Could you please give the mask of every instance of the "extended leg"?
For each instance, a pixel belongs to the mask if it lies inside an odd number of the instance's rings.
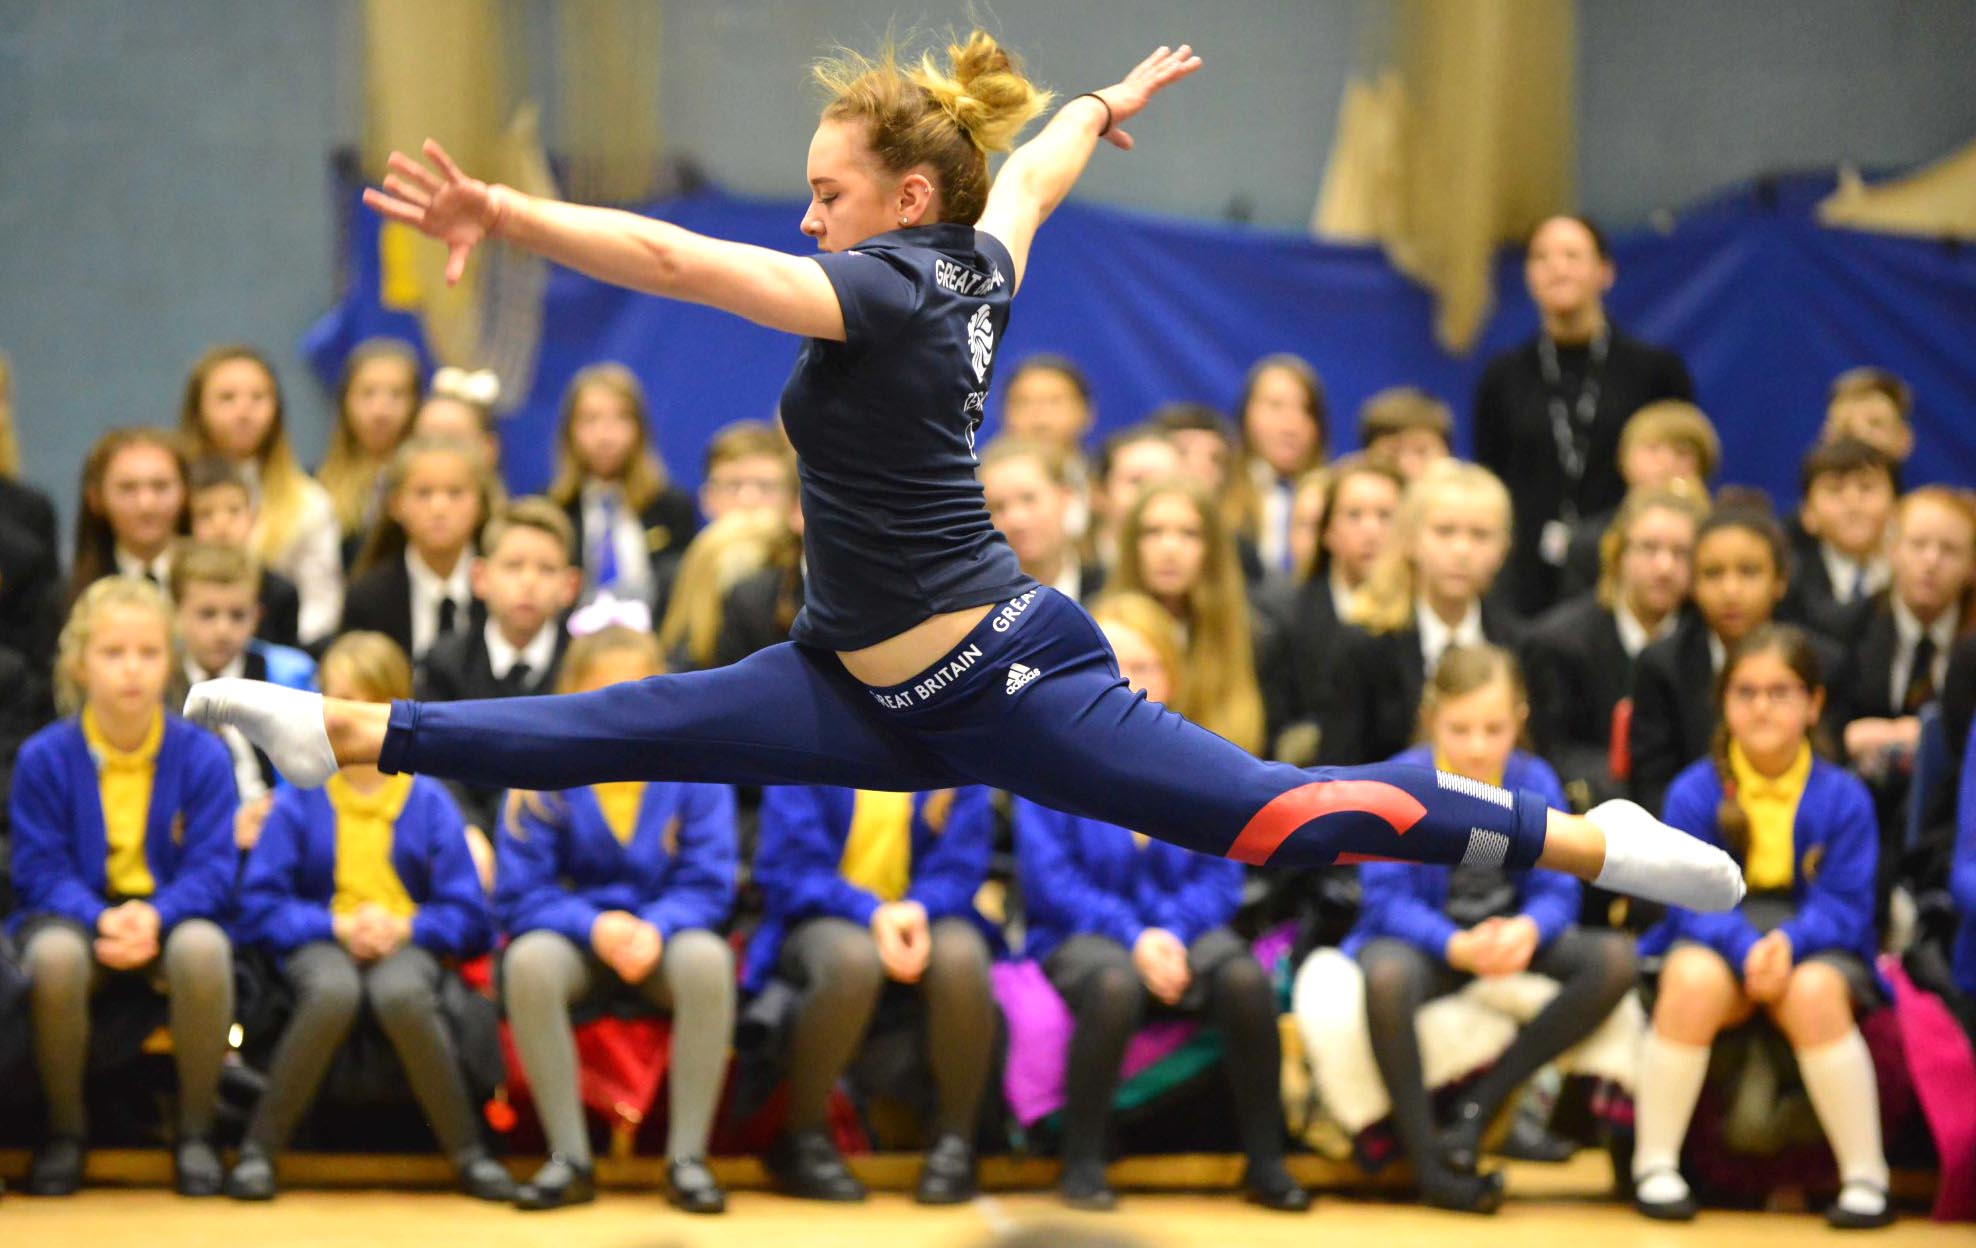
[[[293,783],[320,784],[336,766],[375,762],[388,772],[416,772],[488,787],[554,790],[608,781],[659,780],[749,784],[830,784],[908,792],[941,787],[955,780],[949,769],[879,720],[866,691],[846,674],[834,656],[784,642],[722,669],[655,677],[582,694],[447,703],[396,702],[390,707],[338,702],[256,681],[206,681],[187,697],[186,716],[210,727],[232,723],[263,749]]]

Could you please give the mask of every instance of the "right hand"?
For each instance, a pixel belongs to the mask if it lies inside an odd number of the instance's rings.
[[[600,960],[615,968],[618,961],[635,936],[640,920],[635,914],[621,910],[611,910],[599,914],[593,921],[590,934],[591,947]]]
[[[504,212],[503,196],[514,194],[465,175],[435,140],[426,139],[422,151],[438,171],[400,152],[392,151],[383,191],[366,187],[362,201],[383,216],[415,228],[448,246],[445,279],[450,286],[461,280],[469,253],[494,230]]]
[[[1095,92],[1110,108],[1111,125],[1103,137],[1122,150],[1132,150],[1132,137],[1121,128],[1121,124],[1143,110],[1154,94],[1198,69],[1202,62],[1187,44],[1175,49],[1162,45],[1131,71],[1118,83]]]
[[[1148,928],[1142,932],[1135,942],[1132,953],[1133,963],[1148,991],[1158,1000],[1167,1005],[1176,1004],[1192,982],[1185,945],[1172,932],[1159,928]]]
[[[919,902],[898,901],[881,904],[873,914],[870,925],[882,964],[889,978],[901,983],[916,983],[923,974],[930,957],[930,930],[925,909]]]
[[[268,791],[252,801],[241,804],[237,810],[234,821],[234,838],[237,849],[243,853],[251,851],[257,843],[272,805],[274,794]]]

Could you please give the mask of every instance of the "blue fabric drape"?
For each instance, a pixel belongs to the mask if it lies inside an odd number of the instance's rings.
[[[1614,319],[1634,334],[1680,351],[1724,440],[1725,480],[1764,487],[1784,506],[1795,498],[1798,459],[1818,430],[1828,381],[1847,367],[1875,363],[1910,380],[1917,396],[1917,446],[1907,480],[1976,482],[1976,248],[1823,228],[1811,213],[1832,179],[1811,176],[1728,193],[1685,213],[1671,229],[1618,236],[1612,244],[1620,278],[1607,303]],[[999,360],[1004,381],[1022,356],[1045,350],[1072,356],[1090,373],[1101,432],[1133,422],[1164,401],[1193,398],[1228,410],[1249,364],[1264,353],[1291,350],[1315,363],[1331,395],[1334,450],[1354,445],[1353,413],[1365,398],[1388,385],[1414,383],[1452,403],[1464,448],[1474,384],[1488,356],[1534,333],[1536,314],[1522,288],[1520,256],[1506,250],[1497,266],[1498,309],[1471,357],[1451,357],[1433,343],[1429,295],[1396,272],[1376,248],[1325,245],[1294,234],[1150,217],[1069,203],[1042,230]],[[552,270],[534,388],[504,425],[505,474],[515,492],[534,492],[548,483],[558,398],[573,372],[601,358],[626,362],[649,388],[661,452],[682,484],[695,484],[707,436],[728,420],[770,416],[798,344],[723,313],[620,291],[564,270]],[[377,219],[348,196],[350,259],[344,298],[307,333],[302,352],[329,383],[356,342],[380,332],[420,340],[416,318],[378,305]],[[652,206],[651,213],[698,231],[801,253],[811,249],[797,229],[802,205],[703,193]],[[998,431],[999,385],[986,432]]]

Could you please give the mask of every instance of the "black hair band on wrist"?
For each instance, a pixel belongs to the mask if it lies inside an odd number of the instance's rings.
[[[1099,137],[1106,135],[1113,126],[1113,113],[1110,105],[1096,92],[1087,92],[1073,98],[1091,98],[1095,100],[1105,109],[1106,121],[1099,133]]]

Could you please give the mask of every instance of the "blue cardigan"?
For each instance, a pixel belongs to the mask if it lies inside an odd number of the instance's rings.
[[[1874,899],[1879,833],[1874,801],[1860,778],[1815,756],[1794,824],[1794,916],[1780,927],[1791,939],[1794,961],[1831,949],[1853,954],[1873,968],[1877,950]],[[1706,915],[1671,907],[1665,919],[1642,937],[1639,948],[1643,957],[1663,953],[1679,939],[1694,941],[1716,950],[1739,977],[1747,953],[1762,934],[1737,910]],[[1713,759],[1703,759],[1688,766],[1676,778],[1666,794],[1663,821],[1711,844],[1723,844],[1715,817],[1723,792]]]
[[[336,814],[323,789],[280,791],[248,861],[241,891],[240,936],[276,954],[286,954],[310,942],[335,941],[330,907],[335,893]],[[412,942],[436,955],[466,959],[488,951],[492,938],[491,913],[465,840],[463,819],[443,783],[418,775],[394,826],[390,863],[418,909],[412,921]]]
[[[1350,956],[1372,940],[1386,937],[1410,943],[1437,960],[1444,960],[1447,941],[1462,928],[1445,913],[1451,869],[1441,865],[1371,862],[1359,866],[1363,905],[1359,919],[1340,946]],[[1581,886],[1570,876],[1549,870],[1507,871],[1515,883],[1518,913],[1536,922],[1541,950],[1577,920],[1581,904]],[[1535,792],[1553,809],[1568,809],[1559,779],[1548,761],[1517,749],[1505,764],[1503,786]],[[1432,751],[1423,744],[1396,755],[1391,762],[1432,768]]]
[[[865,926],[880,904],[879,898],[843,879],[839,868],[852,821],[856,795],[853,789],[826,786],[764,788],[754,873],[767,913],[748,945],[743,984],[751,993],[765,984],[775,969],[784,937],[798,922],[815,917],[840,917]],[[953,916],[977,917],[972,898],[985,880],[994,834],[988,790],[978,785],[912,795],[910,884],[903,898],[923,904],[930,922]]]
[[[1027,918],[1024,957],[1040,961],[1073,935],[1092,934],[1108,937],[1130,950],[1144,930],[1157,927],[1171,932],[1185,944],[1233,919],[1241,900],[1245,868],[1237,861],[1195,853],[1155,838],[1139,849],[1130,830],[1094,819],[1073,816],[1017,798],[1013,806],[1016,865]]]
[[[1964,994],[1976,998],[1976,734],[1972,734],[1963,765],[1958,804],[1958,832],[1951,873],[1950,889],[1958,916],[1958,924],[1952,950],[1952,964],[1955,981]]]
[[[108,907],[106,873],[107,844],[97,769],[77,716],[71,716],[40,730],[19,749],[9,800],[13,842],[12,875],[19,903],[10,931],[35,912],[73,919],[93,932],[100,914]],[[145,840],[145,858],[157,890],[150,899],[165,933],[185,919],[204,918],[225,922],[231,905],[237,860],[232,821],[238,804],[231,755],[217,737],[171,714],[166,714],[153,783]]]
[[[620,844],[590,787],[511,798],[498,835],[495,907],[501,929],[511,938],[536,929],[555,931],[587,951],[595,918],[609,910],[636,913],[666,937],[686,928],[715,928],[727,918],[734,899],[737,853],[734,795],[726,785],[649,782],[642,793],[630,844]]]

